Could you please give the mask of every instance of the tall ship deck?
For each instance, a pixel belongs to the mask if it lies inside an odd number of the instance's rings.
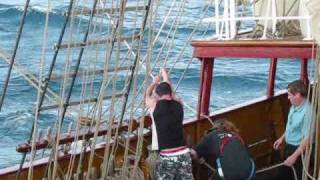
[[[214,25],[215,34],[205,37],[193,35],[196,30],[190,32],[187,39],[179,37],[179,28],[183,29],[185,1],[173,2],[169,6],[160,1],[150,0],[131,4],[125,0],[119,0],[111,3],[101,0],[86,2],[70,0],[59,28],[58,39],[50,50],[47,46],[49,34],[48,26],[50,22],[49,3],[45,22],[42,45],[38,52],[41,56],[38,65],[39,71],[36,75],[30,67],[21,64],[19,52],[24,50],[18,46],[24,42],[25,22],[30,10],[30,0],[27,0],[22,13],[13,52],[9,53],[4,49],[0,49],[0,59],[7,63],[8,72],[4,77],[3,89],[0,104],[2,110],[6,108],[6,96],[12,75],[12,71],[17,72],[36,89],[34,106],[32,108],[32,124],[29,137],[24,142],[16,146],[16,150],[21,156],[20,164],[0,169],[0,180],[23,179],[138,179],[154,179],[154,161],[150,147],[152,139],[152,120],[149,112],[144,103],[144,96],[147,85],[157,74],[161,67],[167,68],[172,76],[181,76],[174,80],[174,90],[184,99],[184,89],[179,86],[181,82],[186,81],[185,74],[192,64],[196,64],[198,86],[191,96],[195,98],[195,103],[182,102],[186,113],[183,123],[184,135],[189,146],[197,144],[217,119],[227,119],[237,126],[244,141],[257,166],[256,179],[275,179],[278,173],[278,165],[282,163],[284,152],[274,150],[273,143],[284,133],[290,106],[286,89],[277,90],[277,73],[282,66],[282,62],[295,62],[297,66],[291,72],[307,85],[309,90],[308,97],[314,110],[312,131],[315,131],[315,145],[316,155],[320,154],[318,149],[319,91],[319,39],[314,23],[320,11],[314,11],[308,9],[320,7],[320,3],[311,0],[307,2],[301,1],[297,4],[284,0],[276,4],[275,0],[260,1],[250,4],[233,0],[212,1],[203,8],[204,16],[195,23],[194,28],[203,28],[205,24]],[[237,99],[230,105],[217,110],[213,108],[216,96],[215,91],[221,84],[215,82],[216,73],[220,72],[218,62],[236,63],[240,60],[246,60],[249,69],[254,62],[257,67],[261,63],[267,64],[263,79],[266,86],[257,94],[263,95],[238,103]],[[210,169],[206,163],[200,164],[194,161],[192,165],[195,179],[207,180]],[[39,130],[41,120],[47,120],[44,114],[49,111],[54,114],[54,123],[45,130]],[[317,180],[318,176],[320,157],[315,156],[315,169],[311,172],[305,172],[304,179],[311,176]],[[255,85],[248,83],[237,92],[241,93],[253,90]],[[243,21],[256,22],[252,28],[241,29]],[[248,16],[243,15],[245,11],[238,11],[252,6]],[[186,41],[182,47],[175,47],[182,39]],[[299,9],[304,11],[307,7],[308,13],[295,14]],[[28,33],[27,38],[33,38],[37,35]],[[283,7],[282,13],[275,7]],[[211,13],[216,17],[204,17]],[[291,4],[290,8],[283,3]],[[222,91],[232,91],[227,88]],[[306,160],[305,166],[310,162]],[[285,16],[280,14],[287,12]]]

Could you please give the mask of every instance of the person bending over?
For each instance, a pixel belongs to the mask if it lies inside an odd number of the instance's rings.
[[[215,169],[215,171],[209,169],[208,179],[214,180],[218,179],[231,180],[247,180],[252,179],[255,175],[255,164],[250,155],[247,148],[243,142],[242,138],[238,134],[238,130],[231,122],[224,119],[214,120],[213,128],[209,130],[209,131],[195,147],[191,150],[191,154],[194,159],[199,159],[203,158],[209,165]]]

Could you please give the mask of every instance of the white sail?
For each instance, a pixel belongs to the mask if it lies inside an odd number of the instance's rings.
[[[320,23],[319,25],[320,19],[320,5],[319,0],[309,0],[306,4],[306,6],[311,17],[311,32],[313,37],[317,42],[319,45],[320,41]]]
[[[310,24],[309,17],[310,17],[305,5],[305,0],[259,0],[254,3],[253,10],[253,14],[257,17],[263,18],[256,23],[263,27],[266,27],[269,31],[271,30],[273,34],[277,33],[276,31],[281,34],[285,36],[290,34],[301,35],[305,38],[309,39],[311,38],[310,29]],[[284,25],[287,28],[283,28]]]

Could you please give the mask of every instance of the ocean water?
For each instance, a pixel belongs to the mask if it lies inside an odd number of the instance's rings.
[[[269,64],[269,60],[245,59],[216,59],[214,67],[214,77],[210,111],[212,111],[243,102],[247,100],[265,95]],[[26,142],[29,137],[31,127],[33,119],[33,109],[35,104],[37,93],[24,79],[20,73],[13,71],[4,104],[3,109],[0,113],[0,168],[7,167],[19,163],[21,155],[14,150],[18,144]],[[21,41],[15,61],[35,74],[38,74],[40,68],[39,63],[43,30],[46,13],[46,0],[31,0],[31,7],[28,13]],[[12,55],[24,2],[23,0],[16,1],[0,0],[0,48]],[[175,36],[177,42],[170,51],[169,58],[174,59],[185,44],[188,37],[194,26],[194,22],[198,20],[202,12],[202,8],[208,1],[189,0],[185,7],[186,9],[181,23]],[[188,104],[196,109],[199,85],[200,65],[199,60],[193,59],[189,68],[177,91],[179,96]],[[61,14],[66,10],[67,1],[56,0],[51,2],[48,44],[47,62],[45,62],[45,69],[48,70],[50,59],[52,56],[52,45],[57,41],[64,18]],[[299,78],[299,60],[291,60],[289,61],[279,61],[275,86],[276,90],[284,89],[288,82]],[[172,82],[177,83],[187,64],[192,55],[192,48],[188,45],[187,52],[177,63],[177,65],[171,74]],[[49,126],[53,125],[56,119],[56,115],[50,111],[41,113],[38,123],[39,127],[44,129]],[[0,93],[2,93],[8,66],[1,58],[0,63]],[[207,25],[203,25],[196,33],[195,37],[198,38],[213,35],[214,31],[213,27],[207,28]],[[171,1],[168,1],[159,13],[163,18],[167,11]],[[160,36],[159,41],[164,41],[169,30],[169,26],[165,26],[164,32]],[[240,26],[244,28],[254,25],[254,22],[247,22]],[[56,83],[50,85],[50,87],[58,91],[60,86]],[[190,111],[186,109],[186,116],[190,118],[194,116]],[[67,116],[65,122],[66,124],[72,121],[72,117]],[[214,12],[212,7],[208,12],[208,16]],[[128,32],[130,28],[130,23],[129,21]]]

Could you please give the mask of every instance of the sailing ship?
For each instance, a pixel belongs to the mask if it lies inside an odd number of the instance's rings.
[[[244,4],[234,0],[212,1],[202,10],[203,15],[195,25],[185,46],[179,50],[175,61],[169,58],[178,35],[176,31],[183,25],[182,20],[186,1],[173,1],[163,17],[162,2],[150,0],[137,3],[132,6],[125,0],[108,2],[95,0],[84,5],[80,1],[70,0],[58,40],[54,47],[50,67],[46,69],[44,64],[47,44],[49,15],[47,13],[38,77],[22,66],[15,62],[21,36],[30,0],[27,0],[24,9],[13,54],[9,55],[2,50],[1,58],[8,62],[9,66],[1,101],[2,108],[12,69],[18,71],[38,91],[34,114],[34,120],[29,139],[23,144],[17,145],[17,151],[22,154],[21,164],[0,170],[0,179],[153,179],[151,158],[147,156],[153,153],[147,150],[151,142],[151,119],[143,102],[144,89],[160,67],[167,67],[172,74],[190,44],[193,48],[193,55],[176,84],[177,89],[193,59],[197,58],[201,64],[198,103],[196,109],[184,102],[184,108],[194,113],[194,117],[184,120],[185,135],[190,144],[196,144],[211,126],[212,121],[219,118],[227,118],[238,126],[241,134],[256,162],[259,169],[279,163],[276,157],[280,155],[272,149],[272,144],[284,131],[286,119],[290,105],[287,99],[286,91],[275,92],[275,84],[278,60],[298,59],[301,63],[300,78],[307,84],[313,87],[310,97],[315,108],[319,108],[317,103],[319,68],[317,55],[318,29],[312,26],[319,15],[319,1],[299,2],[309,8],[310,13],[302,17],[288,13],[292,8],[284,9],[283,16],[277,13],[275,0],[259,1],[268,8],[253,16],[237,12],[241,8],[245,8]],[[212,100],[211,93],[216,84],[212,84],[214,62],[218,57],[226,61],[233,61],[237,58],[253,58],[257,61],[270,61],[266,91],[265,96],[216,111],[210,112]],[[40,133],[37,123],[43,111],[52,111],[57,114],[54,126],[44,133]],[[195,39],[194,34],[199,27],[203,28],[202,23],[209,23],[211,28],[214,23],[215,35],[204,39]],[[194,164],[194,176],[198,179],[207,179],[207,166]],[[305,29],[307,33],[300,31],[288,40],[286,34],[291,34],[289,26],[300,21],[307,26],[299,29]],[[308,65],[309,60],[315,60],[313,81],[309,84]],[[164,42],[160,43],[158,39],[167,22],[170,26]],[[241,21],[257,22],[254,28],[243,31]],[[210,7],[214,7],[215,17],[207,18]],[[67,117],[73,117],[73,124],[65,125]],[[51,88],[59,81],[59,91]],[[317,177],[317,168],[310,176]],[[267,174],[267,179],[271,179],[273,174]],[[63,63],[56,61],[63,56]],[[263,178],[263,175],[256,174],[258,178]],[[318,117],[316,109],[314,117]],[[253,5],[260,5],[254,1]],[[160,26],[155,25],[160,22]]]

